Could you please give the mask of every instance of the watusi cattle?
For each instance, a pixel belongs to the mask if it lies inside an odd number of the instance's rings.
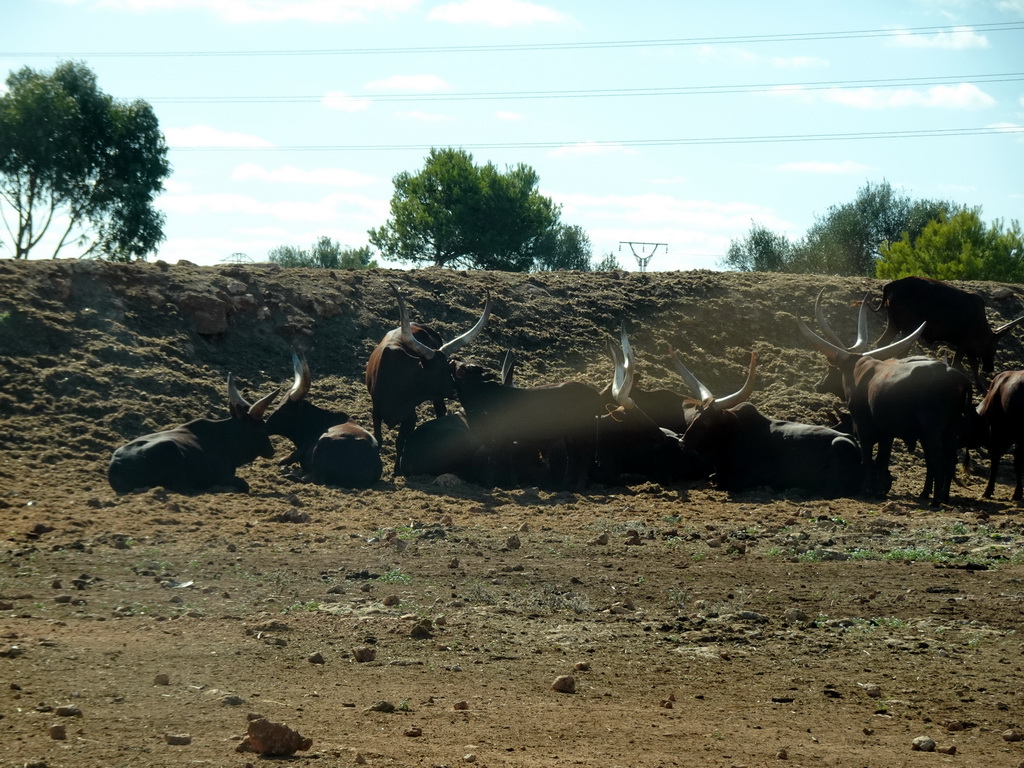
[[[315,483],[352,488],[365,488],[379,480],[382,472],[379,444],[369,432],[350,421],[346,412],[324,410],[305,399],[311,384],[310,370],[304,354],[293,353],[294,382],[289,391],[285,393],[267,422],[268,434],[284,436],[293,442],[294,451],[280,463],[283,467],[297,462]]]
[[[962,290],[941,281],[922,277],[906,277],[887,283],[883,288],[881,301],[875,311],[885,308],[888,318],[888,326],[877,344],[886,345],[901,335],[906,335],[922,324],[926,324],[921,339],[925,343],[944,342],[954,349],[953,367],[958,367],[965,357],[971,367],[977,387],[984,387],[979,371],[979,365],[986,374],[992,375],[998,343],[1007,333],[1024,320],[1023,315],[995,329],[991,328],[986,317],[984,300],[979,294]]]
[[[403,297],[394,286],[390,285],[398,303],[400,319],[399,327],[388,332],[372,352],[366,366],[365,379],[372,403],[373,433],[379,444],[382,440],[381,424],[399,428],[396,443],[396,473],[401,473],[401,461],[405,440],[415,427],[417,407],[424,402],[432,402],[436,418],[446,414],[445,398],[456,395],[448,357],[472,341],[484,327],[492,308],[491,298],[487,297],[481,317],[470,330],[444,344],[436,332],[427,326],[411,323]]]
[[[488,461],[488,483],[493,482],[499,471],[517,473],[517,457],[528,451],[541,452],[562,441],[565,448],[564,472],[559,472],[559,486],[573,490],[583,490],[587,483],[589,468],[594,456],[597,419],[601,412],[600,394],[584,383],[570,382],[521,388],[502,384],[480,366],[459,362],[454,365],[455,387],[470,427],[485,449]]]
[[[852,353],[827,341],[813,332],[798,318],[799,329],[812,345],[840,370],[844,393],[861,450],[866,491],[884,496],[893,484],[889,466],[893,441],[898,438],[910,445],[920,441],[925,456],[926,480],[921,497],[931,496],[931,506],[949,501],[950,487],[955,471],[957,447],[963,436],[964,415],[971,401],[971,383],[963,373],[937,360],[922,359],[901,361],[890,359],[906,353],[924,331],[924,323],[901,341],[861,353]],[[877,444],[877,455],[872,455]]]
[[[708,457],[713,465],[715,485],[720,489],[734,492],[764,486],[777,490],[800,489],[828,498],[852,495],[860,486],[862,477],[860,452],[852,436],[827,427],[793,422],[766,417],[747,401],[732,405],[716,398],[694,378],[694,384],[706,394],[682,439],[682,447]],[[752,353],[748,381],[752,385],[756,364],[756,354]]]
[[[982,496],[990,499],[994,491],[999,465],[1003,455],[1012,447],[1014,451],[1015,488],[1011,499],[1018,501],[1024,499],[1024,488],[1021,483],[1024,470],[1024,371],[1005,371],[995,376],[986,395],[977,408],[979,420],[978,429],[973,431],[971,447],[986,447],[989,453],[990,467],[988,482]]]
[[[240,492],[249,492],[248,482],[236,476],[236,469],[253,461],[258,457],[273,458],[274,452],[263,418],[266,409],[277,395],[276,391],[250,405],[237,391],[233,375],[228,375],[229,418],[219,420],[200,418],[171,429],[138,437],[115,451],[108,467],[108,481],[116,493],[124,493],[155,486],[161,486],[173,492],[189,494],[208,490],[218,486],[226,486]]]

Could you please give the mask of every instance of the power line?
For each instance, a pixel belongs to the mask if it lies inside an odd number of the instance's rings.
[[[928,138],[1006,134],[1024,134],[1024,126],[992,126],[994,127],[864,132],[715,137],[586,141],[491,142],[475,143],[447,142],[448,146],[455,146],[469,150],[492,149],[547,149],[580,147],[595,148],[683,146],[762,144],[769,143],[848,141],[889,139]],[[432,144],[306,145],[245,147],[213,146],[169,147],[175,152],[258,152],[309,151],[332,152],[363,151],[426,151],[440,144],[436,142]]]
[[[704,95],[767,92],[789,89],[797,89],[807,91],[934,86],[964,83],[983,84],[1024,81],[1024,72],[1006,73],[850,80],[791,82],[725,85],[553,90],[547,91],[504,91],[428,94],[418,93],[349,95],[351,99],[381,102],[423,102],[550,99]],[[145,98],[147,102],[164,104],[319,103],[323,101],[323,96],[255,96],[174,96]]]
[[[834,31],[733,36],[597,41],[570,43],[538,43],[491,45],[400,47],[317,49],[170,51],[136,51],[34,52],[0,51],[0,56],[19,57],[157,58],[162,57],[267,57],[290,56],[340,56],[485,53],[553,51],[649,47],[677,47],[709,45],[776,43],[949,34],[961,34],[965,32],[994,32],[1024,30],[1024,22],[998,22],[978,24]]]

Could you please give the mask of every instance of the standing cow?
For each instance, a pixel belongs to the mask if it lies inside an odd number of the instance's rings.
[[[368,431],[350,421],[346,413],[326,410],[312,404],[305,399],[311,384],[311,375],[305,356],[299,353],[293,353],[294,382],[267,421],[268,434],[284,436],[294,443],[294,451],[281,462],[282,466],[296,463],[317,483],[353,488],[366,488],[381,478],[382,466],[378,442]]]
[[[193,420],[175,428],[138,437],[115,451],[108,467],[108,481],[116,493],[128,493],[137,489],[160,486],[177,493],[196,493],[218,486],[226,486],[241,492],[248,492],[249,484],[235,475],[236,469],[260,457],[272,458],[274,453],[263,418],[266,409],[277,395],[275,391],[251,405],[238,393],[233,376],[228,375],[229,418],[217,420],[203,418]]]
[[[428,326],[411,323],[403,297],[394,286],[390,285],[398,303],[400,319],[399,327],[388,332],[372,352],[366,366],[365,379],[372,403],[372,415],[374,436],[379,444],[382,440],[381,424],[397,428],[395,471],[401,474],[401,461],[405,440],[416,426],[416,409],[423,402],[432,402],[436,418],[446,415],[445,398],[455,396],[454,383],[448,357],[472,341],[482,330],[491,312],[492,304],[488,295],[481,317],[470,330],[446,343]]]
[[[1013,446],[1014,454],[1015,488],[1011,499],[1017,501],[1024,499],[1024,488],[1021,483],[1024,470],[1024,371],[1005,371],[995,377],[984,399],[977,409],[979,423],[973,433],[972,447],[986,447],[990,455],[990,469],[988,482],[983,494],[984,499],[993,495],[999,464],[1003,455]]]
[[[953,366],[959,366],[965,356],[970,365],[978,388],[985,386],[979,374],[979,364],[986,374],[992,375],[997,345],[1007,333],[1024,320],[1023,315],[995,329],[990,328],[986,317],[984,299],[976,293],[965,291],[934,279],[912,276],[889,282],[883,288],[882,299],[875,311],[885,308],[888,316],[888,327],[878,343],[885,346],[901,334],[906,335],[922,324],[926,324],[920,339],[924,342],[945,342],[954,348]]]

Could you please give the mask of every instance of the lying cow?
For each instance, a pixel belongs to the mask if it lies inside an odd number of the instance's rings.
[[[312,404],[305,399],[311,384],[310,371],[304,355],[293,353],[294,382],[267,421],[268,434],[284,436],[292,441],[295,447],[292,453],[281,462],[282,467],[297,462],[315,483],[352,488],[367,488],[381,478],[382,466],[378,442],[368,431],[350,421],[348,415],[339,411],[329,411]]]
[[[852,495],[859,489],[862,477],[860,451],[854,439],[849,435],[827,427],[785,421],[764,416],[749,401],[727,408],[710,393],[700,405],[696,414],[683,436],[682,445],[685,450],[692,450],[709,457],[714,466],[716,486],[723,490],[738,491],[766,485],[776,490],[803,489],[827,498]],[[756,355],[752,353],[751,374],[756,364]]]
[[[228,376],[228,389],[230,418],[217,420],[201,418],[171,429],[138,437],[115,451],[108,467],[108,481],[116,493],[127,493],[157,485],[178,493],[194,493],[208,490],[216,486],[226,486],[241,492],[248,492],[249,484],[235,474],[237,468],[253,461],[258,457],[272,458],[275,452],[262,417],[277,393],[272,393],[251,405],[238,393],[233,376]]]

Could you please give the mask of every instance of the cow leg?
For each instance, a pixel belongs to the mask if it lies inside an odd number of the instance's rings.
[[[374,436],[380,446],[383,444],[382,437],[382,418],[374,408],[372,416]]]
[[[887,437],[879,440],[876,457],[873,466],[870,462],[870,452],[868,456],[868,467],[873,467],[873,473],[869,482],[869,492],[883,497],[887,495],[893,483],[893,478],[889,470],[893,442],[893,438]]]
[[[982,496],[984,498],[991,498],[993,495],[1000,462],[1005,449],[1002,445],[997,444],[994,440],[989,447],[990,466],[988,482]],[[1015,462],[1020,451],[1018,448],[1015,453]]]
[[[401,459],[407,438],[415,429],[416,421],[415,412],[413,415],[404,419],[399,423],[398,432],[396,439],[394,476],[400,475],[401,470]]]
[[[1022,487],[1022,471],[1024,471],[1024,451],[1019,442],[1014,448],[1014,466],[1016,482],[1012,500],[1017,501],[1024,499],[1024,487]]]
[[[444,399],[440,399],[432,402],[433,410],[436,418],[440,418],[447,415],[446,403]]]

